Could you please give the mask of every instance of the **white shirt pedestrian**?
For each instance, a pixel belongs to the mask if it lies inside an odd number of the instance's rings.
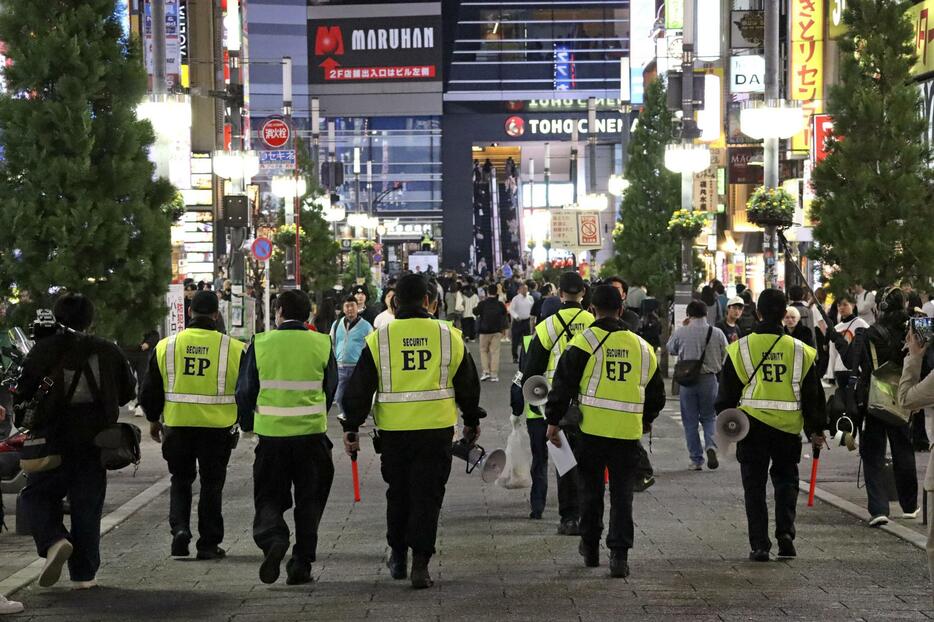
[[[514,320],[521,321],[528,320],[530,317],[532,307],[534,303],[534,299],[531,295],[527,294],[524,295],[520,293],[515,295],[509,304],[509,313]]]

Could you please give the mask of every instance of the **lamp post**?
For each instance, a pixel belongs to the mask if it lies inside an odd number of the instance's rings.
[[[671,144],[666,146],[665,155],[665,166],[668,170],[681,174],[682,186],[682,209],[691,210],[693,201],[693,175],[708,168],[710,164],[710,152],[708,147],[704,145],[678,144]],[[681,277],[681,285],[676,294],[676,302],[687,304],[683,297],[689,298],[692,281],[693,258],[690,239],[682,239]]]

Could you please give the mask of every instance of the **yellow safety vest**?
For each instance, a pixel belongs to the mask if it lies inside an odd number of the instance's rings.
[[[553,379],[558,360],[572,338],[581,333],[593,323],[595,319],[593,315],[587,311],[577,308],[563,308],[536,325],[536,334],[541,344],[549,354],[548,365],[546,369],[546,378],[550,384]]]
[[[610,332],[596,327],[590,327],[572,340],[570,345],[590,354],[579,388],[579,399],[582,418],[580,428],[583,433],[609,438],[635,440],[641,438],[643,429],[642,423],[645,398],[645,389],[657,368],[656,355],[650,345],[637,335],[627,330]]]
[[[801,387],[803,379],[817,358],[815,349],[787,335],[782,335],[776,343],[777,335],[753,333],[727,346],[727,353],[741,382],[745,385],[739,407],[747,414],[778,430],[797,435],[803,430],[803,418],[801,407]],[[765,361],[762,357],[775,344]],[[751,377],[758,366],[755,377]]]
[[[534,412],[528,402],[525,402],[525,415],[526,419],[543,419],[546,417],[535,412]],[[529,350],[529,346],[532,342],[532,335],[527,335],[522,338],[522,351],[528,354]],[[521,374],[519,374],[520,378]]]
[[[325,433],[327,429],[326,395],[322,385],[331,353],[331,342],[328,335],[305,330],[274,330],[257,335],[254,339],[254,348],[260,384],[260,389],[257,400],[254,430],[259,436],[286,437]]]
[[[181,427],[227,428],[235,424],[237,419],[237,408],[234,395],[244,343],[212,330],[189,327],[176,335],[161,340],[156,347],[157,362],[162,378],[165,393],[164,422],[168,427]]]
[[[374,411],[374,416],[378,428],[389,431],[405,431],[453,427],[457,420],[453,379],[463,359],[465,350],[461,332],[446,323],[429,318],[399,319],[367,336],[366,342],[379,374],[379,384]]]

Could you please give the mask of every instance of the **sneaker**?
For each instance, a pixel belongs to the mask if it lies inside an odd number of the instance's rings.
[[[921,508],[918,508],[912,512],[906,512],[902,514],[899,518],[909,520],[917,519],[919,517]]]
[[[133,413],[135,417],[144,417],[145,413],[142,407],[138,405],[134,409]]]
[[[192,538],[191,533],[188,531],[183,530],[178,532],[173,536],[171,548],[171,557],[188,557],[190,554],[189,545]]]
[[[395,550],[391,550],[389,558],[387,560],[387,566],[389,569],[391,577],[395,580],[401,580],[407,578],[407,548],[399,551]]]
[[[24,606],[21,602],[8,600],[5,596],[0,595],[0,615],[13,614],[19,613],[24,611]]]
[[[614,578],[624,578],[628,577],[630,573],[628,563],[628,550],[624,549],[619,549],[617,550],[612,550],[610,556],[610,576]]]
[[[581,539],[579,544],[578,551],[580,555],[584,558],[584,565],[587,567],[599,567],[600,563],[599,556],[599,544],[593,543],[588,543]]]
[[[579,536],[580,532],[578,520],[572,519],[573,520],[562,521],[557,530],[557,535],[575,536]]]
[[[270,546],[266,553],[260,568],[259,573],[260,578],[263,583],[268,584],[274,583],[278,580],[280,573],[280,565],[288,549],[288,542],[276,542]]]
[[[411,584],[414,589],[424,589],[432,587],[433,583],[428,568],[430,557],[418,554],[413,554],[413,561],[411,575]]]
[[[216,546],[210,549],[199,550],[196,556],[197,560],[218,560],[226,557],[226,550]]]
[[[778,558],[796,558],[796,551],[793,540],[789,535],[781,535],[777,537],[778,547]]]
[[[634,485],[634,492],[644,492],[653,485],[656,481],[655,476],[649,476],[636,481]]]
[[[701,471],[703,467],[703,465],[699,463],[695,463],[693,462],[688,465],[688,470],[693,471]]]
[[[880,527],[889,523],[889,519],[886,515],[873,516],[868,523],[870,527]]]
[[[769,552],[764,549],[757,549],[750,552],[749,555],[749,560],[757,562],[769,562]]]
[[[300,562],[293,557],[289,561],[286,565],[287,575],[286,585],[298,585],[312,583],[311,572],[311,564]]]
[[[56,584],[60,578],[63,567],[73,553],[73,546],[67,539],[62,539],[53,544],[47,551],[45,564],[39,576],[38,582],[41,587],[50,587]]]
[[[72,584],[74,590],[85,590],[92,589],[98,587],[96,579],[85,581],[73,581]]]
[[[490,382],[495,383],[499,382],[499,380],[498,376],[491,376],[489,380]]]
[[[714,470],[718,468],[719,465],[716,448],[709,448],[706,450],[707,460],[707,465],[710,470]]]
[[[484,371],[480,377],[480,381],[485,381],[491,378],[491,376],[489,373],[485,372]]]

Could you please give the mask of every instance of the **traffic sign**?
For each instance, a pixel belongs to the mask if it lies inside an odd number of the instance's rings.
[[[261,237],[256,239],[255,239],[251,246],[251,252],[254,258],[259,261],[268,261],[271,257],[273,249],[272,241],[267,238]]]
[[[287,145],[291,138],[291,128],[284,120],[277,118],[270,118],[262,126],[260,135],[263,142],[271,149],[279,149]]]

